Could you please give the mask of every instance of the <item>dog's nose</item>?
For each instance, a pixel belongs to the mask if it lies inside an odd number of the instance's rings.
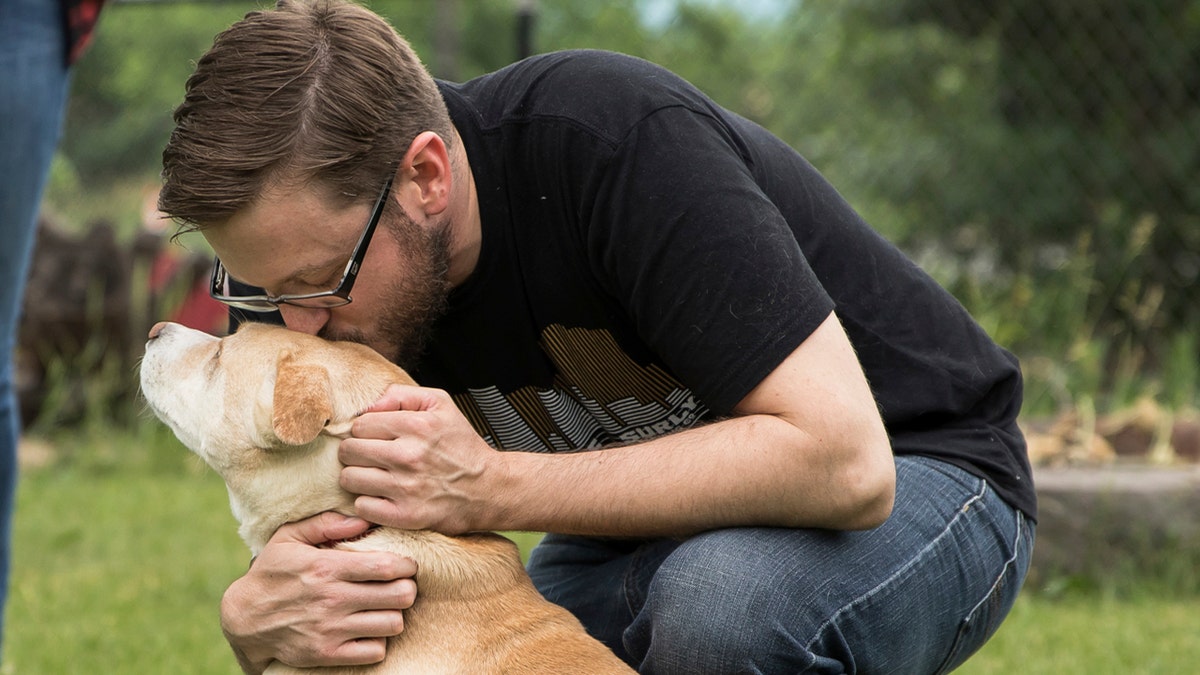
[[[152,340],[158,337],[164,329],[168,324],[167,322],[157,322],[150,330],[148,335],[148,339]]]

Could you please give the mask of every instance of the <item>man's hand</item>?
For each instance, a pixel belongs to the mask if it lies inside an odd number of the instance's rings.
[[[481,438],[444,391],[411,386],[393,385],[387,389],[379,401],[355,421],[349,438],[343,440],[339,448],[339,458],[343,465],[340,485],[357,496],[356,509],[360,517],[382,525],[404,529],[430,529],[450,534],[491,528],[483,516],[485,508],[477,486],[498,453]]]
[[[390,553],[345,551],[319,547],[326,543],[361,536],[371,525],[364,521],[334,513],[324,513],[280,528],[260,553],[247,573],[228,587],[221,604],[222,627],[245,672],[260,673],[274,660],[298,667],[371,664],[381,661],[385,655],[387,637],[399,634],[403,628],[402,610],[414,604],[416,562]]]

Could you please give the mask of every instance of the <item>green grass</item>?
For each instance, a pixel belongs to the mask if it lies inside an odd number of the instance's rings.
[[[46,466],[25,471],[20,485],[14,537],[14,569],[6,622],[5,657],[0,675],[122,673],[234,674],[238,671],[221,635],[217,617],[220,598],[226,585],[245,570],[249,554],[238,539],[222,482],[161,429],[151,425],[134,432],[87,431],[54,439],[57,457]],[[1021,596],[1012,614],[991,642],[958,672],[976,675],[992,673],[1192,673],[1200,661],[1196,597],[1174,597],[1156,590],[1117,594],[1072,590],[1054,593],[1031,589]],[[517,537],[526,548],[536,536]]]
[[[22,471],[14,528],[13,574],[7,611],[4,659],[0,674],[186,673],[209,674],[240,673],[222,637],[218,620],[218,604],[226,586],[246,569],[250,555],[237,534],[223,481],[156,424],[133,433],[98,430],[52,440],[55,456],[48,466]],[[539,538],[533,532],[510,534],[527,551]]]
[[[222,639],[217,610],[225,586],[244,570],[250,555],[237,536],[223,483],[181,450],[159,446],[153,450],[131,447],[127,463],[120,461],[118,444],[106,445],[82,457],[59,462],[56,467],[25,471],[20,484],[14,530],[13,574],[6,623],[4,673],[63,674],[176,672],[181,673],[240,673]],[[178,454],[156,456],[159,451]]]
[[[1121,600],[1095,595],[1075,596],[1057,601],[1028,592],[1020,597],[1011,614],[991,641],[958,671],[964,675],[1016,674],[1080,674],[1167,675],[1196,673],[1200,659],[1199,598],[1140,597]]]

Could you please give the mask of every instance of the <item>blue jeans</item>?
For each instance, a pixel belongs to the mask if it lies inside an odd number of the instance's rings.
[[[627,541],[548,535],[530,556],[529,571],[542,595],[574,612],[594,635],[642,673],[943,673],[961,664],[993,634],[1014,603],[1027,570],[1034,539],[1034,525],[1001,499],[981,479],[953,466],[927,458],[901,457],[897,459],[897,495],[892,517],[876,530],[856,532],[751,528],[715,530],[684,540]]]
[[[13,383],[12,358],[42,192],[60,132],[69,81],[65,58],[62,9],[58,0],[1,0],[0,5],[0,636],[3,629],[3,612],[9,573],[11,521],[16,485],[16,448],[19,436],[19,410]]]

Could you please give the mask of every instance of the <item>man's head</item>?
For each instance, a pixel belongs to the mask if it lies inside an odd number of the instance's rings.
[[[201,230],[232,277],[265,290],[270,297],[327,295],[344,275],[352,255],[360,259],[362,272],[353,283],[353,304],[335,308],[279,304],[287,326],[333,339],[353,339],[370,345],[394,361],[411,363],[448,293],[451,250],[463,236],[452,232],[464,198],[452,195],[453,177],[469,176],[461,150],[451,152],[457,136],[435,83],[406,42],[381,18],[363,8],[337,0],[281,0],[274,10],[253,12],[221,34],[189,79],[184,101],[175,112],[176,127],[163,154],[164,166],[160,208],[189,230]],[[373,219],[372,205],[379,206],[378,231],[364,246],[355,247]]]
[[[371,200],[419,133],[434,130],[447,145],[453,141],[452,125],[436,84],[409,45],[382,18],[359,6],[338,0],[280,0],[275,10],[254,11],[219,35],[187,82],[184,102],[174,111],[175,128],[163,153],[163,184],[159,208],[188,227],[199,229],[224,221],[274,184],[316,185],[340,206]]]

